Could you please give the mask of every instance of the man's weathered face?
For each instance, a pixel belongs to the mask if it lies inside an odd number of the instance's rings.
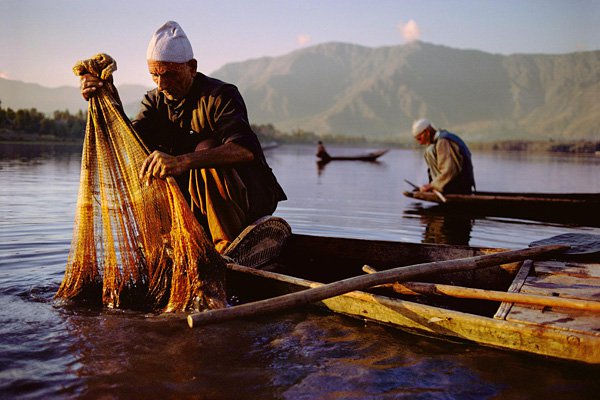
[[[170,100],[179,100],[185,97],[191,88],[196,71],[196,61],[192,60],[186,63],[179,63],[156,61],[148,60],[148,68],[153,80],[157,86],[158,90],[164,94]]]
[[[420,145],[425,145],[430,143],[430,136],[429,131],[430,130],[426,129],[425,130],[418,134],[415,138]]]

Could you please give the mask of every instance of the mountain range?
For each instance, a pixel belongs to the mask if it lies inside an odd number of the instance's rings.
[[[427,116],[437,127],[445,128],[473,141],[520,139],[525,140],[559,139],[563,140],[598,139],[600,135],[600,50],[551,55],[543,54],[498,55],[475,50],[462,50],[418,41],[403,45],[373,48],[344,43],[328,43],[301,49],[279,57],[265,57],[226,65],[210,75],[237,85],[247,104],[251,122],[257,124],[271,123],[281,131],[301,130],[325,134],[401,139],[410,137],[410,127],[414,119]],[[50,89],[37,85],[0,79],[0,98],[3,107],[22,108],[36,108],[44,113],[59,109],[75,110],[86,107],[76,88],[65,87]],[[119,85],[118,89],[129,115],[135,114],[139,100],[148,88],[134,85]]]
[[[22,109],[29,109],[34,108],[43,113],[50,114],[57,110],[62,111],[67,110],[72,113],[87,109],[87,103],[82,97],[78,87],[67,86],[63,86],[55,88],[49,88],[38,84],[0,78],[0,105],[4,108],[11,108],[15,110]],[[138,109],[139,102],[143,96],[150,88],[139,85],[124,84],[118,86],[119,95],[125,105],[125,109],[128,115],[135,115]]]

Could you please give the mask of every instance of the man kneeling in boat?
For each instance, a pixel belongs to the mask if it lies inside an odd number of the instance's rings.
[[[267,162],[257,137],[250,125],[246,107],[241,95],[235,86],[207,76],[197,71],[197,61],[194,57],[192,47],[186,34],[176,22],[168,21],[157,30],[151,39],[147,51],[148,70],[157,87],[147,93],[141,103],[140,111],[132,123],[139,137],[152,152],[141,166],[140,177],[150,182],[152,178],[164,179],[168,176],[174,176],[198,220],[212,240],[217,250],[223,254],[244,229],[260,218],[272,214],[279,202],[287,198]],[[81,93],[85,99],[90,99],[104,83],[90,74],[81,76]]]
[[[462,139],[456,135],[445,130],[438,130],[428,119],[419,119],[413,123],[412,130],[413,135],[419,144],[427,146],[424,156],[428,169],[429,183],[421,186],[419,190],[423,192],[437,191],[448,194],[471,194],[475,186],[473,168],[470,151]]]

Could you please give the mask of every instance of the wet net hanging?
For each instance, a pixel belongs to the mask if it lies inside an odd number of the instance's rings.
[[[123,111],[116,89],[112,83],[112,74],[116,69],[116,62],[107,54],[98,54],[91,59],[78,62],[73,69],[76,75],[91,74],[104,80],[105,84],[89,102],[86,132],[83,146],[79,193],[76,208],[73,237],[64,278],[55,297],[63,299],[72,299],[114,307],[162,311],[219,308],[225,306],[224,274],[225,264],[189,208],[174,179],[170,177],[165,180],[154,179],[149,186],[138,177],[139,170],[148,153]]]

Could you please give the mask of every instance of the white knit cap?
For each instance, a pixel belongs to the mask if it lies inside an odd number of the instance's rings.
[[[146,56],[147,60],[169,62],[180,63],[184,63],[194,58],[191,44],[188,39],[185,33],[178,23],[173,21],[168,21],[155,32],[149,43]]]
[[[418,136],[418,135],[431,125],[433,128],[433,124],[427,119],[423,118],[418,120],[417,120],[413,123],[412,128],[412,133],[414,137]]]

